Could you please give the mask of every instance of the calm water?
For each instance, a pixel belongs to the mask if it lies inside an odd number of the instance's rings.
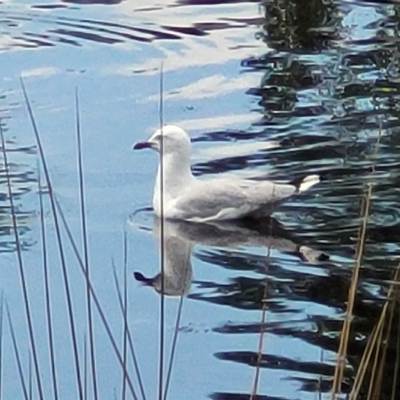
[[[134,212],[150,205],[157,161],[155,154],[132,152],[132,144],[147,137],[158,126],[159,68],[163,61],[165,86],[164,120],[185,127],[193,138],[193,171],[198,175],[232,173],[257,178],[295,179],[310,173],[319,173],[323,181],[307,194],[286,203],[274,215],[273,225],[217,225],[209,227],[170,223],[165,226],[166,254],[165,349],[166,370],[180,306],[179,329],[168,398],[248,399],[253,387],[257,366],[261,367],[256,399],[328,399],[351,276],[360,221],[360,205],[367,184],[374,185],[365,252],[355,306],[344,392],[348,391],[367,339],[378,317],[399,255],[400,166],[399,115],[400,76],[399,71],[399,4],[322,0],[303,2],[280,0],[259,2],[182,0],[172,1],[0,1],[0,115],[4,127],[14,197],[45,399],[54,397],[49,360],[39,210],[37,152],[18,77],[23,75],[38,123],[55,193],[81,249],[74,110],[74,90],[79,87],[82,125],[87,214],[92,282],[120,349],[123,341],[123,324],[113,277],[113,263],[122,282],[124,230],[127,234],[129,324],[147,398],[156,398],[158,387],[160,297],[155,290],[134,280],[134,271],[151,278],[155,289],[159,288],[158,225],[154,223],[151,212]],[[22,297],[2,155],[0,156],[0,285],[10,309],[29,398],[38,398]],[[59,399],[79,398],[63,282],[49,202],[44,199]],[[93,397],[88,362],[85,282],[64,235],[82,375],[88,397]],[[100,398],[122,398],[122,372],[96,310],[94,320],[98,393]],[[5,399],[24,398],[8,322],[4,316],[2,337],[1,396]],[[129,369],[139,399],[141,397],[130,358]],[[391,394],[390,374],[381,392]],[[389,358],[394,362],[395,350],[389,347]]]

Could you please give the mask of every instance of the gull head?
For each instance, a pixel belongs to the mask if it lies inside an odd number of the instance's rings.
[[[190,139],[186,132],[178,126],[170,125],[166,125],[161,128],[157,129],[153,134],[147,141],[141,142],[136,143],[133,147],[134,150],[138,150],[148,148],[161,152],[161,147],[163,155],[183,152],[188,154],[190,151]]]

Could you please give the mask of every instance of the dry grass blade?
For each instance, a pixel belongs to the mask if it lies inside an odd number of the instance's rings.
[[[37,146],[45,177],[45,179],[49,194],[51,209],[55,227],[56,237],[60,258],[65,293],[66,297],[68,313],[69,325],[72,341],[76,377],[79,399],[83,400],[83,395],[81,377],[77,339],[76,335],[75,320],[73,312],[72,300],[64,250],[61,236],[61,232],[58,218],[56,210],[55,199],[45,156],[38,129],[29,98],[22,78],[20,78],[20,81],[23,93],[31,123],[35,137]]]
[[[344,371],[347,352],[347,349],[351,326],[354,303],[357,290],[359,273],[361,266],[364,249],[370,205],[370,201],[372,194],[372,187],[369,183],[367,192],[362,202],[362,210],[361,214],[362,218],[362,223],[359,232],[359,237],[356,254],[356,259],[349,290],[346,312],[341,334],[337,363],[336,365],[332,390],[331,395],[331,399],[335,398],[340,389]]]
[[[76,87],[75,94],[76,131],[78,163],[79,190],[80,204],[82,237],[84,262],[88,277],[87,282],[90,281],[89,254],[88,249],[87,230],[85,204],[85,196],[83,172],[82,147],[81,136],[80,114],[78,90]],[[96,374],[95,347],[93,327],[92,311],[91,298],[88,283],[86,285],[86,295],[87,317],[89,336],[89,348],[92,378],[92,382],[94,399],[98,400],[98,394]]]
[[[53,330],[50,295],[50,283],[48,273],[47,250],[46,232],[45,225],[44,213],[43,196],[41,182],[41,177],[40,166],[38,166],[38,183],[39,199],[40,221],[41,238],[42,248],[42,254],[43,274],[44,280],[45,300],[45,304],[47,324],[47,329],[49,348],[51,371],[53,391],[54,400],[58,400],[58,392],[56,368],[53,333]]]
[[[368,340],[367,345],[365,349],[356,375],[351,393],[349,395],[349,400],[356,400],[362,383],[368,367],[379,333],[381,326],[380,326],[383,322],[382,317],[375,326]]]
[[[17,343],[15,333],[14,327],[12,321],[12,320],[7,302],[5,302],[5,305],[8,322],[9,328],[10,330],[13,347],[14,354],[16,359],[17,367],[21,385],[24,397],[25,400],[29,400],[28,395],[28,393],[24,376],[22,366],[21,360]]]
[[[398,317],[397,333],[396,354],[395,366],[393,376],[393,384],[392,389],[391,400],[394,400],[398,398],[398,396],[396,396],[396,390],[398,382],[399,375],[400,357],[400,314]],[[397,306],[400,306],[400,302],[399,293],[397,290],[397,296],[396,303],[397,301]]]
[[[382,337],[381,337],[379,341],[379,346],[377,346],[377,354],[379,349],[381,349],[383,343],[383,348],[381,354],[379,368],[376,372],[373,370],[373,378],[369,381],[374,382],[374,388],[372,397],[377,399],[381,391],[383,372],[386,362],[387,349],[390,339],[390,333],[392,329],[392,325],[393,321],[395,304],[396,304],[392,296],[393,286],[391,286],[386,304],[388,304],[389,311],[385,312],[386,317],[385,322],[388,318],[389,321],[386,327],[386,333],[382,341]],[[395,279],[397,279],[399,274],[399,268],[395,275]],[[383,328],[382,330],[382,335],[383,337]]]
[[[369,381],[369,385],[367,399],[371,399],[377,384],[379,385],[377,380],[378,370],[378,366],[380,359],[381,346],[384,327],[385,321],[386,311],[381,313],[382,319],[381,317],[382,324],[381,322],[377,331],[376,340],[374,343],[374,348],[375,354],[372,365],[371,370],[371,377]]]
[[[161,201],[160,208],[161,213],[160,228],[160,238],[161,244],[160,248],[161,270],[161,276],[164,277],[164,270],[165,266],[164,257],[165,255],[164,242],[164,169],[163,156],[164,146],[163,127],[164,123],[163,118],[163,88],[164,84],[163,79],[163,64],[160,65],[160,75],[159,88],[160,92],[159,109],[159,123],[161,131],[160,152],[160,177],[161,175],[160,184]],[[161,279],[160,311],[160,326],[159,341],[160,339],[159,348],[159,371],[158,394],[158,399],[162,400],[163,396],[163,382],[164,360],[164,343],[165,307],[164,284],[164,279]]]
[[[351,325],[355,298],[356,297],[359,274],[364,253],[367,228],[372,196],[372,184],[368,182],[366,192],[362,200],[360,213],[361,219],[361,223],[358,234],[358,238],[356,250],[355,263],[349,289],[346,311],[341,334],[337,360],[331,393],[331,400],[335,399],[338,392],[340,392],[344,371]],[[378,150],[382,131],[381,122],[380,120],[378,136],[374,149],[374,155],[376,157]],[[375,173],[375,164],[373,162],[371,174]]]
[[[349,400],[355,400],[358,398],[361,386],[364,380],[367,369],[370,365],[370,360],[373,352],[375,349],[375,359],[371,369],[371,375],[369,389],[367,398],[378,398],[377,396],[382,378],[382,370],[377,371],[378,362],[378,358],[383,341],[382,340],[383,331],[385,326],[385,321],[387,317],[389,306],[393,307],[394,312],[395,300],[393,293],[395,287],[394,282],[398,281],[400,277],[400,263],[396,271],[393,282],[389,288],[387,296],[388,298],[382,309],[380,317],[371,334],[366,347],[357,372],[351,393],[349,395]],[[382,355],[380,367],[381,369],[385,359]],[[391,322],[387,329],[387,333],[390,332]],[[385,341],[389,341],[389,337],[386,337]]]
[[[97,296],[88,278],[84,264],[82,259],[80,255],[76,244],[63,212],[56,198],[54,196],[54,200],[59,214],[68,238],[78,262],[78,264],[85,278],[88,282],[90,293],[101,320],[108,336],[111,344],[116,355],[119,363],[125,376],[127,381],[128,387],[131,393],[135,400],[138,400],[137,396],[134,389],[132,382],[125,365],[124,364],[122,356],[119,350],[115,339],[113,335],[110,327],[108,323],[103,310]]]
[[[135,351],[128,323],[125,328],[127,328],[126,333],[131,355],[134,365],[135,372],[137,377],[142,398],[145,400],[146,398],[143,382],[141,377],[140,370]],[[122,297],[121,290],[118,280],[115,265],[112,259],[114,279],[115,284],[117,292],[118,300],[122,314],[125,315],[126,311],[125,305]],[[124,364],[126,367],[126,360],[124,357]],[[124,376],[122,380],[126,382],[126,378]],[[124,334],[125,336],[125,331]]]
[[[33,356],[35,371],[36,381],[38,389],[39,398],[43,400],[43,393],[36,347],[31,313],[27,286],[26,282],[24,266],[22,256],[22,250],[20,241],[14,204],[8,160],[2,125],[2,121],[0,119],[0,136],[6,180],[7,189],[10,205],[11,218],[12,222],[12,227],[14,234],[16,248],[17,254],[18,268],[22,290],[25,313],[25,316],[27,321],[30,344]]]

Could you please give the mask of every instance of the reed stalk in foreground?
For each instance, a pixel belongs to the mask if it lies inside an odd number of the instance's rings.
[[[381,344],[376,349],[376,357],[378,360],[377,364],[377,368],[372,370],[371,375],[370,383],[370,387],[368,395],[368,398],[372,399],[373,398],[378,399],[381,391],[382,381],[383,375],[383,371],[386,365],[387,348],[390,338],[390,333],[392,329],[392,326],[394,314],[394,308],[396,303],[392,296],[392,289],[390,289],[390,293],[388,293],[388,299],[385,305],[388,304],[385,311],[386,315],[385,322],[387,322],[381,332],[379,344]],[[397,281],[399,277],[398,273],[400,270],[398,269],[395,275],[395,280]]]
[[[260,327],[260,332],[257,350],[257,356],[256,367],[250,396],[250,400],[255,400],[257,395],[259,381],[261,369],[261,365],[263,353],[264,337],[265,333],[265,329],[267,310],[267,294],[268,284],[265,278],[265,285],[264,292],[262,300],[262,305]]]
[[[127,342],[134,365],[135,372],[137,377],[142,398],[146,400],[146,397],[143,382],[141,377],[139,365],[137,359],[136,352],[134,347],[132,338],[127,319],[124,321],[124,343],[125,341],[125,334]],[[118,279],[115,265],[114,260],[112,260],[113,272],[114,277],[114,281],[117,293],[118,301],[122,315],[127,318],[127,306],[121,292],[121,288]],[[127,358],[124,352],[123,363],[127,368]],[[123,386],[127,384],[126,376],[123,376]],[[124,277],[124,286],[127,280]],[[124,393],[122,389],[122,394]],[[125,331],[126,327],[126,333]]]
[[[184,292],[180,296],[175,324],[174,329],[174,334],[171,347],[169,358],[169,362],[166,376],[163,400],[167,400],[168,392],[171,379],[174,362],[176,351],[177,341],[179,329],[183,306]]]
[[[56,367],[53,332],[53,326],[51,308],[50,284],[48,270],[47,247],[46,230],[45,226],[44,211],[43,197],[41,181],[41,177],[40,166],[38,166],[38,185],[39,201],[40,221],[40,225],[42,248],[42,254],[43,276],[44,280],[45,302],[48,341],[49,345],[50,362],[54,400],[58,400],[58,389]]]
[[[264,338],[267,308],[267,304],[268,284],[267,279],[265,279],[265,283],[264,292],[262,300],[262,307],[260,327],[260,333],[257,351],[257,364],[253,380],[252,391],[251,389],[250,400],[254,400],[257,395],[258,386],[260,374],[261,365],[263,353]],[[270,262],[271,252],[271,245],[269,244],[267,248],[266,262]],[[270,238],[272,235],[272,222],[270,222],[269,228],[269,232]]]
[[[22,248],[19,235],[17,220],[13,197],[9,166],[7,153],[5,145],[5,140],[3,132],[2,122],[0,119],[0,138],[1,142],[6,181],[7,189],[10,205],[12,228],[14,235],[17,257],[17,261],[23,297],[23,301],[28,330],[30,345],[33,356],[34,367],[35,371],[35,376],[40,400],[44,400],[42,385],[42,381],[40,371],[33,326],[32,317],[29,299],[28,291],[22,254]]]
[[[396,349],[396,353],[395,366],[393,374],[393,383],[392,387],[391,400],[395,400],[400,396],[396,396],[396,389],[398,384],[399,376],[400,368],[399,370],[400,364],[400,316],[398,316],[397,334]],[[397,307],[400,307],[400,297],[399,290],[397,287]]]
[[[23,372],[22,364],[19,350],[17,342],[14,328],[11,316],[7,302],[5,302],[5,305],[8,322],[9,327],[11,336],[13,351],[16,359],[18,374],[24,397],[25,400],[29,400],[26,382]]]
[[[64,288],[75,369],[76,384],[79,400],[88,399],[88,383],[92,382],[94,400],[98,399],[95,360],[94,333],[92,323],[92,303],[97,311],[121,367],[123,375],[122,379],[121,396],[123,400],[127,397],[128,392],[133,399],[138,399],[127,369],[127,349],[130,349],[138,379],[142,398],[146,399],[128,323],[127,278],[127,251],[126,232],[124,238],[124,266],[123,295],[118,284],[117,286],[118,296],[124,320],[123,341],[121,352],[112,333],[111,328],[92,285],[90,277],[84,191],[79,102],[77,91],[75,97],[76,126],[79,184],[79,193],[81,218],[83,258],[80,253],[62,210],[54,193],[39,132],[32,108],[24,83],[21,77],[21,84],[40,159],[44,174],[44,185],[48,190],[51,215],[54,222],[57,245],[60,258],[61,269]],[[83,360],[80,360],[76,330],[75,320],[67,266],[61,231],[63,226],[84,277],[86,286],[87,322],[89,330],[87,337],[85,332],[83,347],[84,351]],[[39,177],[40,222],[42,241],[44,286],[45,294],[48,342],[52,377],[52,386],[54,399],[58,400],[58,378],[56,372],[56,365],[53,340],[53,327],[51,318],[50,297],[50,282],[48,278],[47,248],[42,188],[42,184]],[[166,400],[171,376],[182,309],[183,297],[181,295],[177,316],[166,381],[164,383],[164,343],[165,319],[164,280],[161,280],[160,327],[158,387],[158,400]],[[9,323],[12,334],[15,353],[25,400],[32,398],[32,384],[31,379],[33,375],[29,373],[28,384],[23,374],[22,365],[16,340],[12,326],[11,316],[9,314]],[[40,400],[43,400],[38,363],[38,359],[33,341],[31,339],[31,348],[34,374],[37,378],[37,384]],[[164,222],[161,218],[161,270],[164,275],[165,250],[164,231]],[[163,73],[161,67],[160,84],[160,125],[163,126]],[[163,196],[164,182],[161,178],[161,192]],[[15,222],[14,232],[17,236],[18,232]],[[18,257],[21,257],[21,251],[17,251]],[[161,174],[163,174],[163,167],[161,162]],[[163,145],[161,140],[161,153],[163,150]],[[0,351],[1,349],[1,331],[0,333]],[[11,210],[15,209],[11,202]],[[87,377],[91,371],[91,379]],[[19,241],[15,240],[18,248]],[[163,210],[163,197],[161,206]],[[10,190],[10,200],[12,195]],[[14,212],[13,216],[16,221]]]
[[[164,246],[165,241],[164,239],[165,235],[164,222],[164,172],[163,151],[164,141],[162,129],[164,124],[164,120],[163,97],[164,89],[163,64],[161,64],[160,69],[159,92],[160,90],[159,107],[159,125],[161,130],[160,153],[160,160],[159,164],[161,180],[160,181],[160,191],[161,195],[160,204],[161,217],[160,224],[160,233],[161,247],[160,245],[161,273],[164,278],[165,261],[164,260],[166,252]],[[164,279],[161,279],[160,311],[159,334],[159,360],[158,383],[158,400],[163,400],[163,390],[164,356],[164,344],[165,312]]]
[[[127,236],[126,229],[124,229],[123,242],[123,303],[122,301],[123,323],[124,328],[123,335],[123,362],[127,367],[127,348],[129,328],[128,321],[128,295],[127,272],[128,255],[127,240]],[[126,400],[126,380],[125,375],[122,380],[121,397],[122,400]],[[143,399],[145,399],[144,392],[143,390],[142,393]],[[139,373],[138,375],[139,381],[141,381]]]
[[[96,294],[92,285],[89,280],[88,286],[94,303],[107,334],[113,349],[117,357],[119,363],[122,369],[122,371],[127,381],[127,384],[131,394],[135,400],[139,399],[138,398],[134,389],[132,381],[129,375],[125,364],[124,363],[123,358],[120,352],[110,326],[107,320],[103,309]],[[74,238],[67,222],[64,214],[56,198],[55,199],[55,203],[63,225],[66,232],[67,236],[79,265],[80,269],[84,276],[87,281],[88,279],[84,263],[79,252]]]
[[[84,400],[88,399],[88,362],[87,357],[88,359],[87,350],[87,336],[85,332],[83,339],[83,390]]]
[[[61,267],[67,303],[67,307],[70,331],[72,339],[76,378],[78,390],[79,399],[83,400],[83,391],[81,373],[76,335],[75,320],[72,305],[72,300],[68,275],[66,265],[66,261],[63,242],[62,243],[61,226],[59,220],[60,217],[72,248],[85,279],[91,297],[105,329],[113,349],[122,368],[123,373],[126,378],[127,383],[130,393],[135,400],[138,399],[124,362],[102,308],[88,276],[85,264],[81,257],[74,239],[63,212],[54,193],[39,132],[30,102],[22,78],[21,79],[21,84],[29,115],[36,141],[48,191],[52,216],[54,221],[56,236],[61,263]]]
[[[28,366],[28,380],[29,378],[28,386],[29,390],[28,393],[29,399],[32,400],[33,398],[33,387],[32,380],[33,382],[32,375],[32,357],[30,352],[29,351],[28,361],[29,359]]]
[[[83,400],[83,393],[79,357],[75,319],[73,309],[71,292],[69,278],[64,248],[62,240],[61,232],[51,180],[39,132],[31,104],[22,78],[21,76],[20,81],[25,101],[33,131],[35,137],[40,159],[43,169],[45,180],[49,195],[51,210],[53,218],[60,261],[67,307],[69,326],[72,342],[77,390],[78,392],[79,400]]]
[[[4,302],[4,294],[2,290],[0,298],[0,400],[2,399],[2,392],[3,372],[3,332]]]
[[[388,290],[387,299],[382,309],[380,317],[369,338],[361,360],[357,372],[351,393],[349,395],[349,400],[356,400],[359,394],[361,386],[365,379],[372,355],[375,351],[375,358],[370,373],[371,373],[369,381],[368,399],[378,399],[383,376],[383,369],[385,365],[386,355],[386,350],[390,339],[389,335],[391,331],[392,323],[396,308],[399,306],[399,292],[397,287],[400,282],[400,263],[397,268],[393,279]],[[399,343],[400,333],[400,318],[397,335],[398,337],[396,362],[393,377],[393,386],[392,400],[396,399],[395,394],[395,390],[398,377],[397,374],[399,366],[400,342]],[[383,332],[386,327],[386,336],[383,340]]]
[[[362,201],[361,211],[362,221],[359,231],[359,236],[356,252],[356,260],[350,285],[344,321],[341,333],[337,362],[335,369],[333,384],[331,395],[331,400],[335,399],[338,392],[340,392],[345,366],[351,324],[352,320],[353,310],[357,290],[359,273],[361,266],[363,256],[366,237],[367,223],[369,214],[370,204],[372,193],[372,187],[369,183],[368,186],[367,191]]]
[[[355,263],[350,284],[347,303],[346,311],[341,333],[337,359],[331,393],[331,400],[334,400],[340,392],[345,366],[347,355],[347,351],[350,333],[350,329],[352,321],[354,304],[357,291],[360,270],[363,258],[365,246],[368,221],[370,210],[372,194],[372,184],[367,182],[367,188],[362,198],[360,214],[361,218],[361,224],[358,233],[358,238],[355,257]],[[376,157],[380,141],[382,129],[380,121],[378,136],[374,149],[373,155]],[[371,176],[375,171],[375,161],[372,165]]]
[[[96,372],[95,345],[93,328],[92,309],[92,305],[89,287],[90,275],[89,254],[88,245],[86,215],[85,198],[85,190],[83,174],[82,145],[79,100],[78,90],[76,87],[75,92],[75,107],[76,129],[77,155],[79,186],[80,211],[81,217],[82,242],[84,262],[87,276],[86,285],[86,298],[87,320],[89,339],[89,348],[90,362],[92,377],[92,383],[94,400],[98,400],[98,394]]]

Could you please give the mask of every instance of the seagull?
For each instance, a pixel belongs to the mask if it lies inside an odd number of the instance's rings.
[[[191,167],[191,143],[188,134],[178,126],[170,125],[165,125],[155,131],[153,135],[146,141],[137,143],[133,146],[134,150],[149,148],[158,152],[160,157],[153,197],[153,207],[157,217],[173,220],[181,220],[195,222],[225,221],[249,218],[267,217],[285,200],[296,194],[305,192],[320,181],[319,175],[310,175],[304,178],[299,185],[278,183],[268,180],[258,181],[249,179],[226,177],[221,176],[204,179],[199,179],[192,174]],[[163,176],[163,197],[161,193],[161,172]]]

